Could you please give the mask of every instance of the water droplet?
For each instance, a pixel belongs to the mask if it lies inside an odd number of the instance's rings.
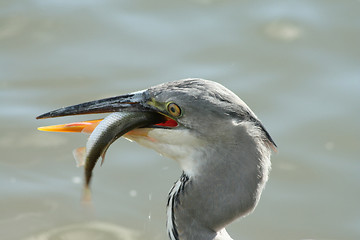
[[[82,178],[77,176],[72,178],[72,182],[75,184],[80,184],[82,182]]]
[[[130,196],[132,197],[136,197],[137,195],[137,191],[135,190],[131,190],[129,193]]]

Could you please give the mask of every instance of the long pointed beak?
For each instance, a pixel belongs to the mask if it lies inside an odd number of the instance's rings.
[[[176,121],[168,117],[164,114],[162,114],[160,110],[148,103],[151,99],[146,89],[144,90],[124,95],[97,100],[83,103],[62,108],[48,112],[36,117],[36,119],[40,119],[60,117],[65,116],[87,114],[105,113],[125,111],[128,112],[155,112],[162,116],[161,121],[154,125],[158,127],[175,127],[178,125]],[[74,132],[91,133],[102,120],[103,119],[93,120],[65,124],[48,126],[44,127],[40,127],[37,129],[41,131],[60,132]]]
[[[150,107],[145,103],[148,99],[148,95],[146,90],[136,92],[124,95],[97,100],[83,103],[66,107],[51,111],[36,117],[36,119],[40,119],[60,117],[65,116],[87,114],[104,113],[120,111],[123,109],[126,109],[126,111],[149,111]]]

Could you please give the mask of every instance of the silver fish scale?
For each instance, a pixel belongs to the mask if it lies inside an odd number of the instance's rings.
[[[115,112],[104,118],[94,130],[90,136],[87,142],[86,146],[85,169],[85,174],[86,186],[88,186],[90,182],[92,171],[96,163],[100,156],[104,156],[108,148],[113,142],[124,134],[134,129],[159,122],[159,115],[151,112]]]

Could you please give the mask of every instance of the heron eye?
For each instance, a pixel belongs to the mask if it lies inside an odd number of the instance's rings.
[[[167,110],[171,115],[175,117],[179,117],[181,114],[181,110],[180,108],[177,104],[173,103],[169,103],[167,106]]]

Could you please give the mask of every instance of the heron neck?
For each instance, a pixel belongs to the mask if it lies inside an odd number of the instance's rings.
[[[263,143],[254,141],[250,143],[238,142],[237,146],[226,144],[216,144],[200,150],[197,161],[204,161],[206,164],[201,164],[195,175],[188,175],[186,170],[170,191],[168,201],[168,228],[170,239],[187,240],[197,239],[216,240],[231,240],[230,236],[226,232],[224,227],[237,218],[245,215],[251,212],[256,205],[260,197],[261,192],[267,179],[270,168],[270,151]]]

